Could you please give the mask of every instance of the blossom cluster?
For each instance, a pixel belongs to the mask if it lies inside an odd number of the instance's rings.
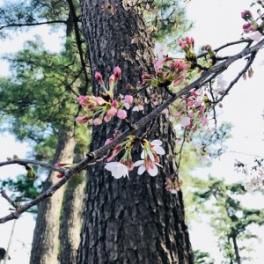
[[[259,18],[254,18],[253,14],[249,10],[245,10],[241,12],[241,18],[245,20],[247,22],[243,25],[243,29],[244,33],[257,32],[262,33],[262,37],[263,35],[264,23],[262,19],[260,20],[257,19]],[[261,5],[262,9],[263,7],[263,3],[260,2],[262,1],[257,1],[256,3]],[[258,9],[258,13],[260,13],[260,9]],[[263,14],[261,14],[260,17],[263,17]]]
[[[178,122],[177,123],[181,125],[182,128],[190,130],[195,131],[200,127],[200,125],[204,126],[208,123],[207,110],[209,104],[209,100],[207,95],[204,91],[200,90],[199,91],[194,89],[190,91],[190,95],[188,96],[183,97],[182,99],[184,103],[180,102],[179,104],[175,105],[175,111],[174,116]]]
[[[185,79],[189,68],[189,64],[183,59],[174,59],[171,57],[167,56],[163,56],[162,58],[155,61],[154,65],[155,73],[153,74],[148,74],[144,73],[142,76],[143,85],[148,85],[152,87],[157,87],[170,86],[175,87],[182,83]]]
[[[127,111],[132,107],[134,99],[132,95],[119,96],[119,98],[114,98],[115,88],[118,82],[121,78],[121,71],[120,67],[116,66],[113,71],[113,74],[109,78],[108,85],[106,85],[100,72],[95,72],[95,79],[102,90],[103,91],[102,96],[79,96],[77,100],[79,104],[83,109],[85,114],[76,118],[76,122],[80,124],[89,123],[95,125],[99,125],[105,122],[109,122],[115,116],[122,120],[127,118]]]
[[[141,155],[141,159],[133,162],[132,157],[132,149],[134,145],[135,141],[135,137],[131,135],[126,141],[121,143],[121,144],[116,146],[112,151],[111,155],[107,159],[108,163],[105,164],[105,169],[111,172],[112,176],[117,179],[124,177],[128,177],[130,171],[131,171],[136,167],[138,167],[137,171],[138,175],[142,175],[146,171],[150,176],[154,176],[158,175],[158,167],[162,167],[160,163],[160,156],[165,155],[165,151],[160,140],[154,140],[150,142],[146,139],[143,139],[141,143],[142,152]],[[116,156],[123,151],[124,153],[119,161],[113,161]],[[109,140],[111,141],[107,140],[107,143],[111,142],[112,139]]]

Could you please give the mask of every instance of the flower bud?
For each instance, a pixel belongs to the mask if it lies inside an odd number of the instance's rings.
[[[125,110],[119,109],[117,113],[117,117],[120,119],[126,119],[127,117],[127,112]]]
[[[117,80],[121,78],[121,74],[122,72],[120,67],[118,66],[116,66],[113,71],[113,73],[115,77]]]
[[[95,73],[95,79],[100,85],[103,84],[103,78],[101,73],[97,71]]]

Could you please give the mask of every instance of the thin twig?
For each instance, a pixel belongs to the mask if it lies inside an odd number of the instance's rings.
[[[0,26],[0,30],[5,29],[3,28],[16,27],[20,27],[33,26],[37,26],[51,24],[65,24],[68,22],[64,20],[54,20],[52,21],[35,22],[31,23],[13,23]]]
[[[3,189],[1,192],[2,197],[7,200],[7,202],[11,205],[16,209],[18,208],[18,206],[7,194]]]
[[[47,163],[39,161],[34,160],[22,159],[12,159],[14,160],[3,161],[5,162],[0,162],[0,167],[17,164],[22,166],[27,167],[28,165],[29,164],[37,166],[46,168],[51,170],[56,171],[63,173],[65,172],[65,169],[57,167]]]

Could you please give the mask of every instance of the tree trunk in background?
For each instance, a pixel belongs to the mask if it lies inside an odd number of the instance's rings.
[[[54,264],[58,263],[59,244],[59,224],[61,213],[63,197],[65,188],[61,188],[60,190],[55,193],[52,197],[40,203],[38,210],[38,212],[32,245],[30,264]],[[57,145],[54,163],[73,163],[74,149],[76,144],[73,131],[66,132],[62,131],[58,136],[59,140]],[[59,179],[57,177],[57,172],[52,172],[49,176],[44,188],[48,188],[52,184],[56,183]]]
[[[77,251],[79,246],[80,240],[80,235],[83,218],[82,216],[84,201],[83,202],[84,197],[86,182],[86,178],[85,173],[75,176],[67,183],[64,195],[63,203],[62,212],[60,223],[60,245],[59,264],[76,264],[77,258]]]
[[[78,254],[78,264],[143,263],[162,264],[177,263],[181,264],[194,263],[187,228],[184,219],[184,209],[181,191],[176,195],[171,194],[165,190],[165,176],[177,174],[175,162],[173,158],[175,145],[173,139],[175,137],[172,126],[164,114],[158,120],[153,120],[153,130],[148,138],[153,139],[160,138],[167,154],[161,161],[163,166],[158,176],[152,177],[145,174],[138,177],[136,170],[128,178],[116,180],[104,170],[104,164],[98,164],[89,170],[89,178],[85,209],[84,224],[82,232],[82,239]],[[92,69],[101,71],[105,77],[110,75],[114,66],[119,65],[122,69],[122,82],[124,88],[127,83],[136,85],[140,79],[142,72],[152,69],[153,56],[152,51],[152,43],[146,30],[145,25],[141,17],[134,9],[123,6],[126,1],[116,0],[107,1],[101,0],[82,0],[82,8],[83,26],[85,30],[85,34],[89,49],[89,56]],[[94,128],[91,147],[92,151],[105,144],[106,138],[112,137],[113,129],[124,129],[125,124],[114,122]],[[118,87],[118,93],[124,94],[125,89]],[[99,93],[95,84],[93,89],[94,95]],[[150,104],[146,112],[151,110]],[[136,159],[140,159],[139,152]],[[148,91],[145,96],[149,97]]]

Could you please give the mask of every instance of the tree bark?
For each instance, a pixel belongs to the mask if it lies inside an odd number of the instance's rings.
[[[171,194],[165,190],[165,180],[166,176],[177,174],[174,157],[174,131],[166,115],[152,121],[153,128],[149,138],[154,139],[158,138],[162,140],[167,154],[161,161],[163,166],[158,176],[152,177],[145,174],[140,176],[136,172],[130,173],[130,177],[117,180],[104,170],[104,164],[98,164],[90,169],[81,242],[78,254],[78,264],[143,263],[158,263],[167,264],[171,263],[188,264],[193,263],[191,247],[187,227],[184,221],[184,208],[181,191],[176,195]],[[119,65],[122,69],[122,86],[118,87],[117,94],[125,92],[126,84],[136,85],[140,80],[141,72],[151,70],[153,62],[152,43],[148,35],[143,19],[136,10],[124,4],[130,1],[113,0],[109,1],[99,0],[82,0],[82,8],[83,26],[89,49],[89,57],[93,72],[97,70],[101,71],[105,77],[109,76],[114,66]],[[106,139],[112,136],[114,129],[124,130],[125,124],[115,120],[105,125],[95,127],[93,131],[91,150],[95,149],[104,144]],[[93,89],[94,94],[98,96],[98,88],[94,82]],[[149,112],[152,108],[149,104],[145,112]],[[161,95],[166,96],[165,92],[160,90]],[[140,159],[140,153],[137,153],[137,159]],[[149,91],[145,96],[150,97]],[[139,118],[138,114],[132,118]]]
[[[59,246],[59,224],[61,213],[63,197],[65,188],[62,188],[57,192],[50,198],[44,201],[39,204],[38,212],[32,245],[30,264],[54,264],[58,263]],[[58,136],[59,139],[57,145],[54,163],[72,163],[73,159],[75,144],[74,133],[71,131],[66,132],[63,130]],[[44,188],[47,188],[58,181],[57,172],[52,172],[49,176]]]
[[[62,211],[62,215],[60,223],[60,245],[59,264],[77,264],[77,251],[79,246],[80,240],[80,234],[83,220],[82,215],[84,202],[83,202],[85,190],[86,182],[86,178],[83,173],[75,176],[67,183],[64,195]]]

